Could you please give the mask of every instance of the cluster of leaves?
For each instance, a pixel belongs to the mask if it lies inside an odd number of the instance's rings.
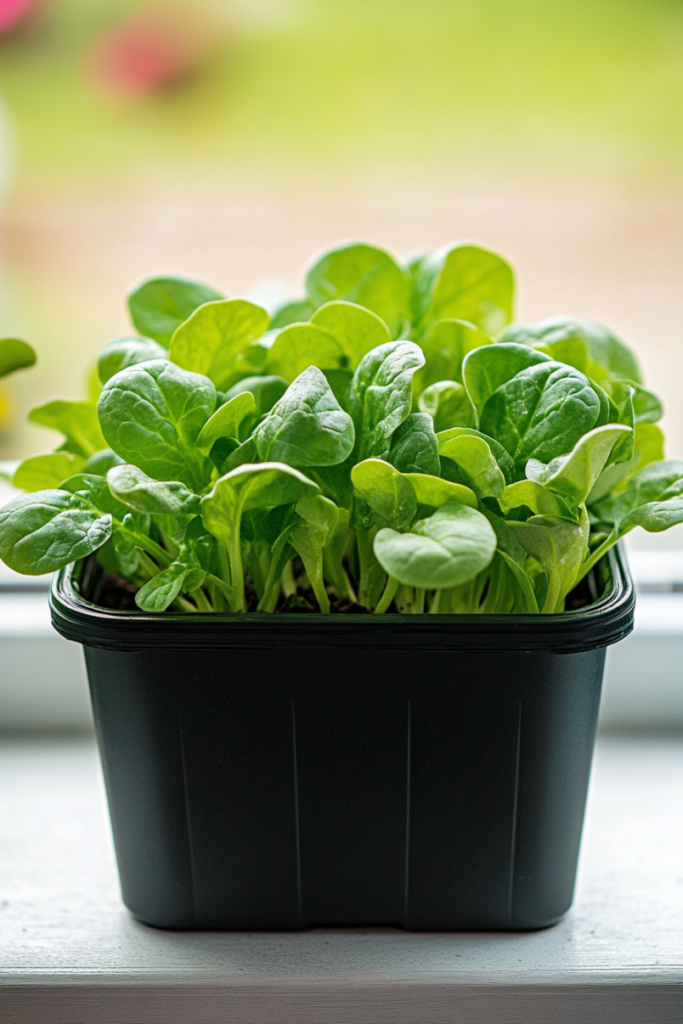
[[[99,402],[52,401],[30,412],[31,421],[59,430],[65,439],[57,451],[24,460],[12,481],[26,492],[0,511],[0,555],[14,570],[31,574],[50,572],[96,551],[103,567],[137,585],[136,604],[145,611],[273,611],[292,608],[451,613],[551,613],[563,610],[566,596],[617,540],[637,525],[657,532],[683,520],[683,460],[664,461],[660,401],[644,387],[634,355],[612,333],[597,324],[567,318],[511,325],[514,283],[511,267],[496,254],[471,245],[450,246],[404,264],[369,244],[338,245],[315,260],[305,277],[306,298],[286,304],[273,315],[243,299],[226,299],[207,285],[177,278],[146,280],[128,298],[137,335],[105,344],[98,363]]]

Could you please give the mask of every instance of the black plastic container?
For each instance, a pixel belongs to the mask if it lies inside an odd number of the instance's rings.
[[[53,624],[62,635],[84,645],[124,898],[131,912],[145,923],[168,928],[295,929],[316,925],[402,926],[413,929],[533,929],[553,924],[569,909],[572,898],[606,649],[633,629],[634,589],[619,552],[602,564],[604,597],[586,609],[551,616],[163,615],[106,611],[89,604],[72,584],[73,569],[60,573],[51,595]]]

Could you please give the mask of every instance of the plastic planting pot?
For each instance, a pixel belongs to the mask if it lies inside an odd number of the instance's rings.
[[[84,645],[124,900],[137,919],[158,927],[192,929],[297,929],[313,926],[401,926],[411,929],[534,929],[554,924],[571,905],[607,645],[617,642],[632,630],[635,591],[621,555],[614,551],[599,567],[600,600],[581,610],[546,616],[442,616],[158,614],[107,611],[88,602],[83,567],[69,568],[56,577],[51,597],[53,624],[62,635]]]

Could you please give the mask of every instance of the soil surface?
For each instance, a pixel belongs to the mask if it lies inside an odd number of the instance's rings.
[[[141,611],[135,603],[136,586],[118,575],[110,573],[104,573],[96,584],[91,601],[101,607],[118,611]],[[282,596],[276,609],[277,613],[292,613],[319,614],[318,606],[312,590],[287,597]],[[570,594],[566,601],[566,611],[575,611],[590,605],[594,600],[588,579],[584,579]],[[339,600],[333,589],[328,587],[327,591],[330,598],[332,614],[371,614],[366,608],[347,599]],[[255,613],[258,601],[256,593],[250,584],[246,589],[247,613]],[[393,604],[387,614],[397,614]]]

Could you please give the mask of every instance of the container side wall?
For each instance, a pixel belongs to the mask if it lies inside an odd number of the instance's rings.
[[[605,656],[605,649],[575,654],[535,654],[528,657],[529,670],[524,689],[521,734],[519,793],[511,927],[535,928],[554,923],[568,910],[573,897],[576,871],[597,722]]]
[[[392,673],[392,658],[385,653],[361,656],[351,651],[348,659],[332,659],[306,654],[302,664],[302,680],[296,688],[297,751],[301,845],[303,920],[309,925],[402,925],[404,918],[409,722],[409,703],[401,678]]]
[[[174,679],[164,672],[162,660],[146,654],[122,653],[86,648],[86,658],[97,734],[107,792],[124,902],[139,920],[163,927],[194,927],[191,866],[177,700]]]
[[[278,682],[284,664],[273,652],[261,651],[259,669],[256,673],[251,652],[208,653],[199,658],[188,656],[171,656],[177,669],[182,666],[182,737],[186,772],[195,897],[195,917],[200,926],[210,928],[296,928],[300,926],[300,898],[298,873],[293,701],[289,689]]]
[[[514,827],[519,709],[519,686],[508,655],[458,653],[422,656],[422,677],[412,696],[410,859],[407,923],[410,927],[456,929],[505,927],[507,923],[510,880],[510,860]]]

